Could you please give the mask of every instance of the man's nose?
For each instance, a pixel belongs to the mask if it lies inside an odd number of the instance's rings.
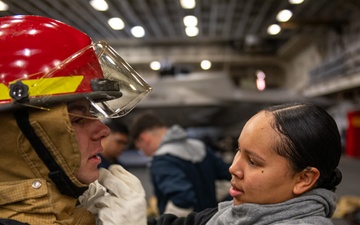
[[[109,127],[108,127],[103,123],[99,120],[97,120],[95,121],[97,128],[97,132],[96,136],[98,136],[95,138],[101,138],[101,139],[110,135],[111,131]]]

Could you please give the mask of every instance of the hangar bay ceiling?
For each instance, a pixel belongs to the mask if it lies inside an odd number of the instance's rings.
[[[109,7],[107,11],[96,11],[87,0],[1,0],[8,5],[8,9],[0,12],[0,16],[27,14],[47,16],[67,23],[87,33],[94,41],[105,40],[109,43],[148,81],[154,86],[154,91],[149,97],[149,101],[145,101],[142,106],[146,108],[156,107],[160,110],[164,109],[177,115],[177,121],[183,121],[184,125],[191,124],[196,120],[198,124],[204,125],[211,123],[231,126],[238,113],[242,114],[246,118],[265,104],[298,98],[288,93],[276,92],[272,94],[255,95],[251,92],[231,92],[240,85],[245,85],[249,77],[253,77],[256,70],[264,70],[268,74],[267,85],[270,89],[281,89],[286,75],[283,69],[284,59],[291,58],[310,43],[322,40],[324,33],[333,32],[340,35],[351,19],[360,12],[360,0],[304,0],[302,4],[290,4],[289,0],[196,0],[196,6],[192,9],[183,9],[179,0],[106,0]],[[183,18],[190,14],[197,18],[198,35],[191,37],[186,35]],[[169,66],[172,70],[155,72],[149,68],[149,63],[155,59]],[[121,30],[112,30],[107,21],[112,17],[120,17],[126,26]],[[292,10],[293,15],[288,22],[279,22],[275,19],[279,11],[284,9]],[[206,58],[212,62],[212,68],[207,72],[209,76],[205,77],[200,67],[200,60]],[[143,26],[146,35],[141,38],[135,38],[130,31],[135,26]],[[282,30],[276,35],[269,35],[267,31],[270,24],[279,24]],[[172,79],[175,73],[188,74],[177,79]],[[215,110],[208,110],[209,106],[215,106]],[[162,74],[164,79],[155,79]],[[217,115],[231,115],[226,118]],[[178,106],[184,106],[182,112]],[[203,106],[207,110],[199,110]],[[183,115],[192,115],[191,118]],[[175,109],[169,111],[169,107]],[[203,121],[198,118],[204,117]]]

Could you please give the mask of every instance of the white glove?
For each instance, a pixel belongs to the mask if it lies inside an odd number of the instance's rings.
[[[110,224],[119,225],[123,224],[140,225],[147,225],[147,218],[146,214],[147,203],[145,197],[145,192],[139,179],[127,171],[119,165],[111,165],[108,170],[101,168],[100,171],[99,183],[105,187],[110,195],[102,197],[95,201],[96,207],[100,208],[98,215],[98,218],[101,222],[97,225],[106,225]]]
[[[92,183],[89,186],[88,190],[85,191],[78,199],[80,203],[79,207],[85,208],[90,211],[95,215],[98,215],[99,207],[98,209],[95,205],[95,201],[102,197],[110,195],[110,194],[106,192],[106,188],[104,187],[96,181]]]
[[[147,223],[146,209],[147,205],[145,197],[145,192],[138,178],[127,171],[119,165],[111,165],[108,170],[101,168],[99,169],[100,173],[99,179],[91,184],[90,184],[89,188],[83,195],[79,197],[80,207],[86,208],[94,214],[97,218],[97,225],[120,225],[124,224],[139,225],[146,225]]]

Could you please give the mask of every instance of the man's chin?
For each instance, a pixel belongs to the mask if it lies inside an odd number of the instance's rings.
[[[92,171],[93,172],[81,173],[75,174],[75,177],[83,184],[88,185],[93,182],[97,180],[99,177],[99,171],[96,167],[96,170]]]

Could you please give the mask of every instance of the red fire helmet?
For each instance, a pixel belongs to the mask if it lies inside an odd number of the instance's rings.
[[[89,36],[75,28],[56,20],[40,16],[25,15],[21,16],[8,16],[0,18],[0,111],[9,110],[14,108],[27,106],[44,107],[53,103],[73,101],[83,97],[90,100],[98,117],[117,117],[125,115],[132,109],[150,92],[151,88],[135,70],[119,56],[117,52],[105,42],[93,43]]]

